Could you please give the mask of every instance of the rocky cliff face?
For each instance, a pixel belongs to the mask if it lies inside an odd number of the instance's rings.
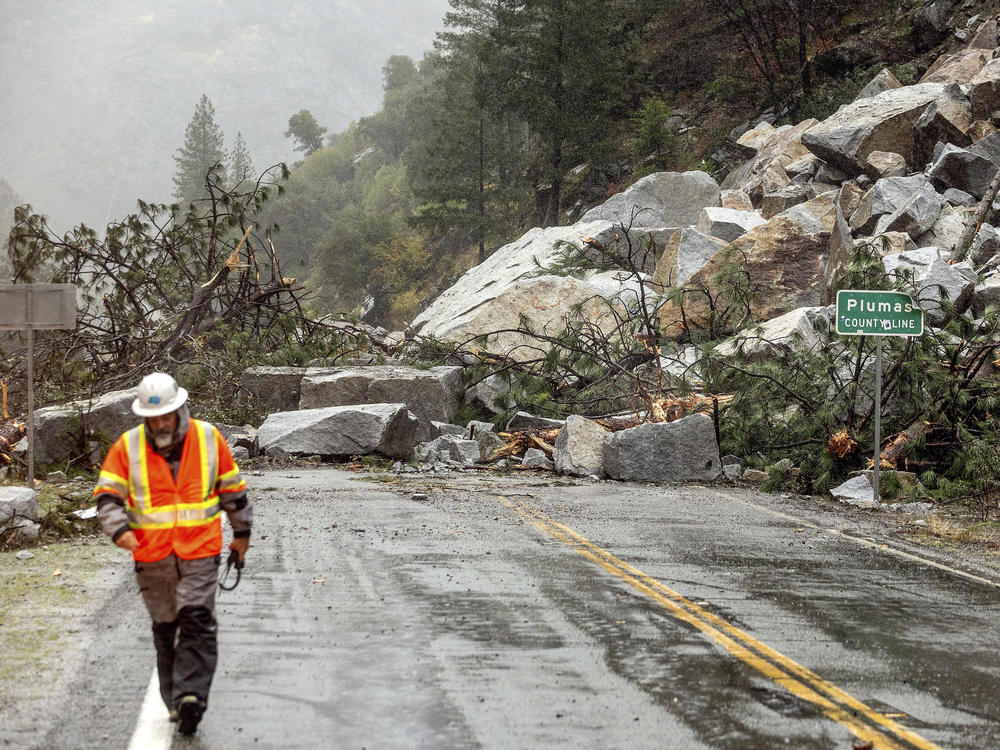
[[[468,272],[412,322],[415,333],[459,343],[513,326],[519,315],[537,318],[544,309],[544,330],[555,331],[571,317],[626,304],[640,280],[665,296],[655,301],[662,335],[672,339],[710,330],[711,320],[726,304],[720,286],[723,269],[735,268],[744,275],[749,295],[747,327],[801,310],[817,320],[816,310],[835,301],[833,285],[857,242],[879,247],[887,271],[910,279],[910,292],[935,326],[942,323],[942,299],[955,303],[957,312],[983,309],[1000,284],[997,230],[985,223],[974,236],[971,259],[957,264],[960,238],[1000,168],[1000,62],[995,19],[977,27],[965,49],[941,57],[915,85],[903,86],[885,70],[853,101],[822,122],[815,120],[778,127],[762,121],[737,137],[737,145],[749,158],[718,186],[704,173],[661,173],[647,177],[588,213],[574,226],[531,231]],[[622,247],[621,236],[626,226],[650,241],[655,263],[639,264],[634,273],[582,276],[571,293],[553,281],[550,265],[557,257],[591,257],[597,248]],[[509,333],[487,339],[493,351],[508,355],[527,344]],[[580,306],[584,299],[603,299],[604,307]]]

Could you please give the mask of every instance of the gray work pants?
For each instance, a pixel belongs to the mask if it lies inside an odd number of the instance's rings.
[[[187,560],[173,554],[157,562],[137,562],[135,566],[136,576],[147,610],[151,616],[161,697],[171,710],[182,696],[191,695],[198,697],[203,707],[207,706],[208,694],[217,664],[217,626],[214,614],[219,562],[219,556]]]

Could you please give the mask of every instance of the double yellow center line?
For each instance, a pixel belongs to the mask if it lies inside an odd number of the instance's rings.
[[[754,668],[793,695],[815,706],[825,715],[843,725],[862,741],[870,741],[877,750],[939,750],[937,746],[897,722],[867,706],[814,673],[681,595],[524,502],[515,502],[501,495],[500,501],[550,537],[567,545],[582,556],[628,584],[665,608],[676,618],[692,625],[744,663]]]

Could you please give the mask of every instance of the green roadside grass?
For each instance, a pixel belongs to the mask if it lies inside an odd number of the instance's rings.
[[[31,559],[17,559],[17,550],[0,552],[0,715],[21,703],[44,698],[60,678],[71,654],[76,653],[88,643],[93,629],[92,616],[110,593],[109,571],[122,561],[118,551],[104,539],[96,537],[83,537],[29,548]]]

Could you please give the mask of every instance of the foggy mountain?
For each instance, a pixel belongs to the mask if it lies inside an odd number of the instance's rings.
[[[283,137],[290,116],[304,107],[332,134],[380,108],[382,92],[382,66],[391,54],[406,54],[418,61],[431,46],[448,6],[447,0],[290,0],[278,3],[261,0],[32,0],[0,0],[0,175],[23,200],[50,218],[51,227],[61,232],[82,221],[97,229],[133,211],[137,199],[170,203],[176,154],[202,92],[211,100],[229,152],[240,131],[258,171],[274,163],[301,159],[291,139]]]

